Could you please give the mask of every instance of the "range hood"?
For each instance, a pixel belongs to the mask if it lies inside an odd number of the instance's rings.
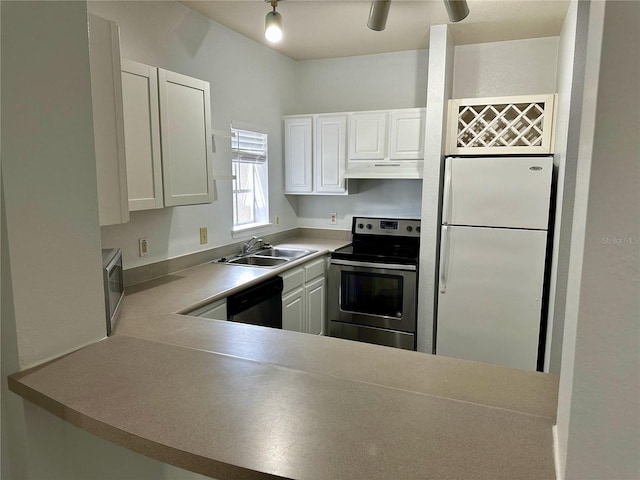
[[[382,162],[351,162],[344,175],[344,178],[351,179],[423,179],[423,161],[413,161],[391,162],[384,161]]]

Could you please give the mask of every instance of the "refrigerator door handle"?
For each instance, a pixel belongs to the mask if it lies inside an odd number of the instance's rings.
[[[451,158],[447,158],[445,165],[444,183],[443,190],[442,217],[442,224],[450,224],[451,192],[452,175],[451,168]]]
[[[448,225],[443,225],[441,234],[440,265],[439,269],[440,271],[440,293],[445,295],[447,283],[449,258],[450,238],[449,239],[450,233]]]

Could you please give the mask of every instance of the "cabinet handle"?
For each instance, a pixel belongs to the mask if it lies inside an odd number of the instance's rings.
[[[399,163],[375,163],[374,166],[377,167],[399,167],[402,165]]]

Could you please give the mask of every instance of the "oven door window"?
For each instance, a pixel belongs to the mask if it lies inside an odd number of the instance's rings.
[[[341,271],[341,285],[340,306],[342,311],[402,319],[403,313],[403,277],[399,275],[382,274],[350,271]]]

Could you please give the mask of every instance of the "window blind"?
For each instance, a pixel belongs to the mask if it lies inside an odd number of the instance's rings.
[[[267,159],[267,134],[239,129],[232,129],[233,136],[232,143],[233,161],[244,163],[264,163]]]

